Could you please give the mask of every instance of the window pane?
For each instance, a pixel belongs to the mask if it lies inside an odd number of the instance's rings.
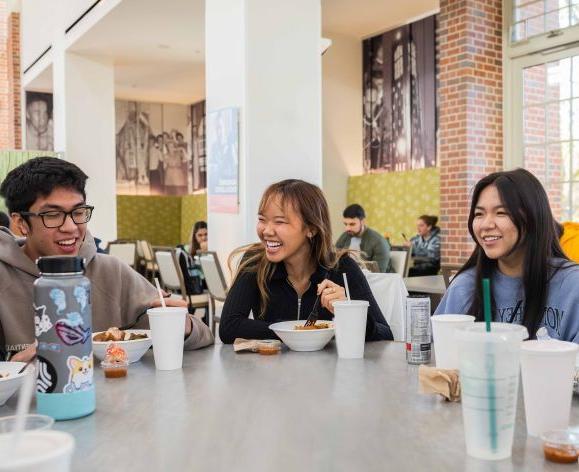
[[[579,221],[579,182],[574,182],[572,185],[572,208],[568,219],[572,221]]]
[[[545,16],[545,31],[551,31],[557,29],[565,28],[569,26],[569,8],[563,8],[561,9],[548,12]]]
[[[579,139],[579,99],[573,99],[573,108],[572,113],[570,117],[571,123],[568,123],[572,131],[572,139]]]
[[[567,141],[566,143],[552,144],[548,146],[547,156],[548,168],[548,179],[551,181],[557,181],[568,180],[570,165],[571,144]],[[567,175],[567,178],[563,177]]]
[[[542,103],[546,100],[559,100],[560,96],[558,81],[557,83],[546,87],[547,73],[547,64],[542,64],[540,65],[531,67],[524,69],[523,74],[524,88],[523,97],[525,106],[538,103]],[[579,71],[579,61],[578,63],[578,73]]]
[[[545,162],[545,148],[542,146],[529,146],[525,148],[524,155],[524,168],[528,170],[534,174],[544,183],[546,179]]]
[[[573,142],[572,155],[572,161],[570,164],[570,178],[564,180],[572,180],[579,181],[579,142]]]
[[[543,107],[529,107],[524,110],[524,145],[543,143],[545,139],[545,119],[544,117],[545,111]]]
[[[558,189],[548,193],[554,218],[558,221],[567,221],[572,212],[570,195],[571,189],[571,183],[561,183],[558,187]]]
[[[533,17],[540,16],[544,15],[545,11],[544,7],[543,0],[539,0],[534,2],[520,2],[524,4],[515,9],[515,16],[514,14],[515,21],[526,20]]]
[[[545,130],[548,142],[554,141],[569,140],[569,128],[560,125],[565,122],[559,118],[569,114],[569,101],[562,102],[556,102],[547,105],[546,110]]]

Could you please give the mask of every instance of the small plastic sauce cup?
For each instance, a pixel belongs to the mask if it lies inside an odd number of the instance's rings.
[[[280,353],[281,349],[281,342],[278,340],[262,340],[257,342],[257,350],[260,355],[276,355]]]
[[[111,362],[101,361],[101,367],[103,368],[106,378],[119,378],[127,376],[128,366],[128,361],[120,362]]]
[[[555,430],[546,432],[541,435],[541,439],[543,440],[543,449],[546,460],[558,463],[577,463],[579,458],[579,453],[578,449],[579,445],[579,434],[568,430]]]

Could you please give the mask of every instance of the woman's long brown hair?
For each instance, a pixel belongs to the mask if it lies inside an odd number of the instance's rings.
[[[330,270],[337,266],[339,258],[348,251],[337,251],[332,241],[331,227],[328,206],[325,196],[319,187],[298,179],[288,179],[270,185],[263,194],[259,207],[259,213],[263,213],[268,204],[278,196],[283,210],[290,205],[302,219],[303,225],[309,229],[312,234],[310,240],[310,251],[311,259],[315,264]],[[233,260],[243,253],[235,278],[245,272],[257,274],[257,282],[260,294],[260,316],[264,315],[269,299],[267,284],[274,272],[276,265],[267,259],[264,246],[261,242],[248,245],[237,249],[229,256],[229,263],[230,269]]]

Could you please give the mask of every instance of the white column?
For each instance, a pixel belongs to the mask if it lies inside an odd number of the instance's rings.
[[[287,178],[300,178],[318,185],[322,183],[321,130],[321,58],[320,54],[321,12],[319,0],[213,0],[206,2],[206,80],[207,114],[221,108],[240,107],[240,205],[238,215],[208,213],[209,247],[219,252],[222,262],[232,249],[257,240],[255,228],[260,197],[269,184]],[[207,128],[208,137],[217,130]]]
[[[111,61],[75,54],[58,47],[54,52],[53,70],[54,96],[54,125],[55,151],[64,153],[64,158],[79,166],[89,177],[87,184],[87,202],[96,207],[89,228],[93,235],[107,242],[117,238],[116,210],[116,184],[114,82],[114,70]]]

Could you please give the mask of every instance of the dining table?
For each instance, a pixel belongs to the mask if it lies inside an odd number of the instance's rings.
[[[498,462],[478,460],[466,454],[460,403],[449,402],[437,395],[419,393],[418,366],[406,363],[404,343],[383,341],[366,343],[364,359],[339,359],[333,341],[319,352],[294,352],[283,349],[280,355],[266,356],[253,353],[235,353],[231,345],[217,345],[196,351],[185,351],[182,370],[156,371],[151,350],[138,362],[130,365],[127,378],[107,379],[99,367],[94,368],[97,408],[94,414],[80,419],[56,422],[53,428],[73,435],[76,442],[72,463],[72,471],[246,471],[256,472],[309,471],[538,471],[560,471],[572,468],[544,461],[541,440],[526,435],[522,394],[519,390],[512,457]],[[0,417],[14,413],[16,401],[14,396],[0,411]],[[571,424],[579,424],[579,401],[573,398]]]

